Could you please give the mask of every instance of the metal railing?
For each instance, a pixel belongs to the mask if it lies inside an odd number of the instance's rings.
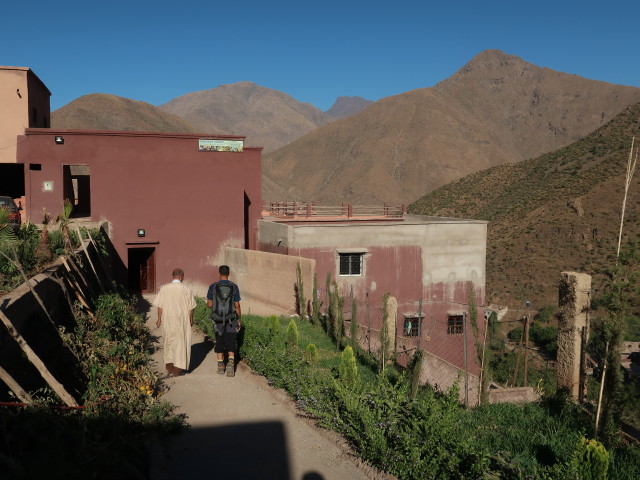
[[[304,220],[309,219],[313,220],[330,219],[403,219],[406,212],[406,205],[392,206],[386,204],[380,205],[354,205],[345,203],[335,206],[321,206],[314,203],[302,202],[264,202],[262,212],[263,217],[275,217],[275,218]]]

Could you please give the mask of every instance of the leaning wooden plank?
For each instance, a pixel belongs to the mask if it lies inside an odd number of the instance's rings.
[[[9,333],[19,345],[29,360],[47,383],[67,406],[78,406],[77,402],[66,390],[62,384],[58,382],[35,352],[31,349],[26,341],[17,331],[8,317],[0,310],[0,319],[7,329]]]
[[[96,293],[90,283],[88,282],[83,273],[74,260],[72,256],[67,256],[68,263],[76,272],[84,284],[87,288],[88,292],[91,297],[97,297]]]
[[[100,288],[102,294],[106,292],[102,284],[101,278],[98,274],[96,269],[92,261],[83,238],[82,240],[82,235],[80,229],[78,225],[76,225],[76,231],[81,245],[87,259],[89,263]]]
[[[92,291],[87,284],[74,262],[72,262],[71,258],[67,256],[61,256],[61,260],[74,284],[77,289],[83,296],[87,301]]]
[[[104,273],[108,281],[109,289],[111,289],[113,284],[113,280],[111,276],[110,270],[105,264],[104,260],[100,251],[97,244],[93,238],[89,230],[87,229],[87,233],[88,237],[92,244],[94,249],[97,253],[97,257]]]
[[[0,378],[13,392],[21,401],[25,403],[32,404],[33,400],[31,396],[19,385],[7,371],[0,367]]]
[[[67,281],[69,281],[70,285],[79,301],[93,317],[92,310],[89,306],[84,296],[84,294],[80,286],[73,277],[73,273],[71,269],[66,260],[66,257],[61,257],[61,260],[67,271],[68,275]]]

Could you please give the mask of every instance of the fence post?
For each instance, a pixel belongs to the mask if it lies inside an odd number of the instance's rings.
[[[468,395],[469,391],[468,378],[467,355],[467,329],[466,324],[467,312],[463,312],[463,344],[464,378],[465,383],[464,398],[464,403],[465,407],[468,407]]]

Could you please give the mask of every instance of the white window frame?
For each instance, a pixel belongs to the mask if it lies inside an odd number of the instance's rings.
[[[337,277],[363,277],[365,272],[365,259],[368,253],[366,249],[359,248],[357,249],[340,249],[336,251],[336,265]],[[345,274],[341,273],[341,257],[346,255],[352,256],[357,255],[360,257],[360,273],[356,274],[350,273]]]

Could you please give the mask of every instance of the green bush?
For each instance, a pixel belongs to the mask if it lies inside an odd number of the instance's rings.
[[[286,333],[287,339],[287,344],[289,349],[296,349],[298,344],[298,330],[297,325],[294,318],[292,318],[289,323],[287,329]]]
[[[306,350],[307,360],[309,364],[313,365],[317,364],[318,360],[318,351],[316,345],[312,343],[311,343],[307,346]]]
[[[603,445],[598,441],[582,437],[579,443],[571,466],[579,479],[584,480],[606,480],[609,466],[609,454]]]
[[[358,376],[356,360],[354,354],[353,350],[351,346],[347,346],[343,351],[341,355],[341,361],[339,369],[339,374],[342,381],[347,385],[352,386],[356,384],[358,380]]]

